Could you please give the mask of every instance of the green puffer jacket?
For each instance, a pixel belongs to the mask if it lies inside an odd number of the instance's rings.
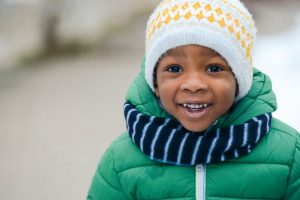
[[[277,200],[281,199],[290,200],[300,200],[300,138],[298,132],[282,122],[273,118],[270,132],[262,140],[251,153],[243,157],[222,163],[203,166],[203,170],[198,170],[194,167],[182,167],[163,164],[152,161],[137,148],[126,133],[115,140],[103,156],[92,182],[87,199],[92,200],[121,200],[125,199],[150,200],[191,200],[195,199],[218,200],[235,200],[239,199],[248,200]],[[255,69],[253,79],[253,85],[248,95],[238,102],[234,107],[234,111],[218,120],[218,128],[234,124],[240,124],[255,116],[276,110],[276,99],[271,87],[270,79],[266,75]],[[146,83],[143,72],[133,81],[126,98],[143,113],[158,116],[168,116],[157,103]],[[195,198],[197,192],[200,196]]]

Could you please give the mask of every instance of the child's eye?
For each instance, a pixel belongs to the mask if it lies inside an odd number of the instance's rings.
[[[208,66],[207,72],[208,71],[209,72],[218,72],[223,71],[223,67],[219,65],[213,64],[215,65],[212,65]]]
[[[174,73],[182,72],[182,67],[178,65],[172,65],[168,67],[167,67],[166,71]]]

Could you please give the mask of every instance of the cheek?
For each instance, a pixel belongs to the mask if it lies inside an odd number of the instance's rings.
[[[169,93],[171,89],[172,90],[171,86],[173,85],[169,80],[161,76],[158,76],[157,79],[157,84],[155,90],[155,94],[159,97],[166,96],[166,93]]]
[[[214,93],[215,96],[218,97],[219,100],[228,102],[229,101],[234,101],[236,90],[236,82],[234,78],[234,77],[227,75],[229,76],[224,77],[220,79],[214,79],[210,80],[210,87]]]
[[[166,83],[165,81],[160,83],[159,83],[157,88],[155,89],[155,93],[158,98],[159,96],[159,99],[162,105],[167,112],[169,112],[169,110],[175,97],[175,93],[174,88],[172,85],[173,84]]]
[[[170,88],[167,85],[161,84],[155,89],[155,93],[157,97],[159,97],[162,102],[169,98],[170,97],[170,93],[172,93]]]
[[[236,95],[236,89],[237,91],[236,85],[236,81],[234,80],[227,81],[229,80],[225,81],[224,82],[219,84],[219,90],[221,94],[222,92],[222,96],[226,97],[226,99],[225,98],[223,99],[228,101],[228,103],[232,102],[232,104],[234,100]]]

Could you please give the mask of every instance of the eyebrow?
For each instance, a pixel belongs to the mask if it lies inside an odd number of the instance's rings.
[[[179,55],[184,55],[180,53],[179,54],[178,49],[173,48],[168,50],[163,54],[163,58],[165,56],[172,56],[173,57]]]
[[[211,55],[214,56],[219,56],[223,58],[223,56],[222,56],[217,52],[214,50],[212,50]]]

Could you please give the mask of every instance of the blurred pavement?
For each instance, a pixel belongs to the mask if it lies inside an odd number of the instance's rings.
[[[142,17],[125,30],[126,35],[122,32],[113,36],[103,45],[102,50],[76,56],[64,56],[46,60],[5,71],[0,74],[0,157],[1,161],[0,170],[0,199],[11,200],[21,199],[26,200],[52,200],[85,199],[91,180],[101,156],[111,141],[125,131],[122,109],[126,92],[130,83],[139,71],[144,52],[143,46],[144,40],[143,30],[146,18]]]
[[[120,52],[116,55],[111,55],[102,56],[98,54],[87,55],[79,58],[65,58],[53,60],[30,67],[19,69],[13,72],[1,75],[0,92],[0,156],[1,160],[0,171],[0,199],[11,200],[21,199],[26,200],[35,200],[39,199],[48,200],[84,199],[96,167],[102,154],[112,140],[125,130],[122,111],[123,100],[128,86],[133,78],[137,74],[142,54],[124,54]]]

